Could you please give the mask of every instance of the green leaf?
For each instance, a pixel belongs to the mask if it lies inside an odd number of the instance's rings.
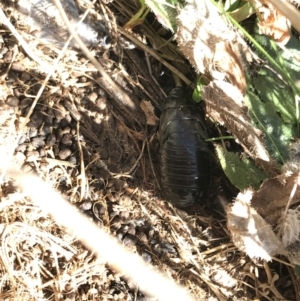
[[[278,79],[278,74],[270,69],[265,68],[261,68],[257,74],[252,77],[252,83],[258,95],[263,102],[271,105],[274,109],[280,115],[284,122],[294,124],[292,123],[296,123],[296,115],[294,99],[293,93],[290,87],[283,82],[279,77]]]
[[[202,76],[198,76],[196,84],[196,87],[193,92],[193,96],[192,96],[194,101],[198,103],[202,101],[202,91],[203,87],[206,83],[203,77]]]
[[[296,265],[295,268],[295,273],[297,277],[300,277],[300,266],[298,265]]]
[[[261,169],[257,168],[251,160],[246,159],[242,159],[237,155],[235,153],[229,152],[220,146],[216,147],[218,157],[222,167],[226,175],[233,185],[237,187],[238,189],[243,190],[251,187],[255,189],[259,188],[263,180],[267,178],[267,176]]]
[[[234,10],[229,12],[229,15],[233,18],[238,22],[240,22],[246,19],[251,16],[251,15],[255,13],[255,10],[250,2],[248,2],[246,3],[240,7]]]
[[[289,145],[293,138],[300,135],[297,129],[299,122],[299,111],[297,98],[298,92],[295,82],[300,79],[300,42],[296,40],[292,37],[289,43],[284,48],[280,49],[275,42],[265,35],[254,34],[255,39],[273,60],[276,63],[266,64],[260,67],[259,71],[251,72],[251,76],[247,76],[247,89],[245,101],[249,109],[249,114],[254,125],[264,133],[266,147],[272,157],[279,163],[284,164],[289,156]],[[263,53],[258,52],[259,56]]]
[[[285,92],[284,89],[276,90],[276,84],[272,82],[272,78],[265,77],[261,79],[260,91],[256,89],[250,84],[247,85],[247,91],[244,99],[249,109],[249,113],[252,120],[253,124],[263,132],[265,136],[265,144],[267,149],[273,158],[279,163],[283,164],[288,159],[289,153],[289,149],[288,147],[291,140],[295,133],[296,123],[292,112],[288,110],[289,106],[288,102],[292,99],[284,99]],[[274,93],[272,93],[272,87],[274,87]],[[270,89],[266,86],[269,85],[271,91],[267,91]],[[285,119],[285,123],[283,119]]]
[[[226,0],[224,6],[225,11],[230,12],[231,12],[238,9],[242,7],[245,3],[243,0]]]
[[[176,6],[180,4],[183,1],[175,0],[145,0],[146,4],[153,12],[157,18],[160,23],[165,27],[172,31],[172,32],[176,32],[177,26],[177,20],[176,20],[178,13]]]

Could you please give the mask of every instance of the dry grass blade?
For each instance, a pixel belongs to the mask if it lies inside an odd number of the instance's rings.
[[[18,40],[19,44],[23,47],[24,50],[28,55],[30,57],[37,63],[45,70],[49,70],[50,69],[50,65],[46,62],[45,62],[38,56],[37,56],[20,34],[11,23],[7,17],[5,15],[1,7],[0,10],[0,21],[10,30],[14,37]]]
[[[22,173],[15,171],[10,171],[10,176],[14,178],[24,191],[34,202],[52,215],[59,224],[72,230],[77,237],[86,243],[97,255],[105,260],[115,269],[125,274],[138,284],[139,288],[150,295],[156,296],[160,300],[187,300],[194,300],[189,296],[185,290],[179,287],[173,282],[169,280],[160,274],[152,270],[142,262],[139,257],[126,251],[110,236],[91,222],[91,221],[81,214],[69,204],[56,192],[48,185],[39,179],[35,177],[27,175],[25,177]],[[68,218],[66,218],[65,212],[68,212]],[[38,191],[35,187],[39,187]]]
[[[61,15],[70,33],[76,41],[78,44],[80,48],[86,56],[93,64],[98,70],[104,79],[107,83],[108,86],[111,87],[111,91],[115,91],[114,92],[118,97],[118,95],[124,99],[123,102],[127,107],[133,110],[137,110],[136,106],[126,93],[116,84],[106,72],[101,64],[93,57],[88,49],[74,30],[68,19],[68,18],[59,0],[53,0]]]
[[[193,85],[191,81],[183,74],[180,72],[174,67],[166,61],[153,50],[148,47],[143,43],[139,40],[127,32],[127,31],[120,27],[118,27],[118,31],[126,37],[131,40],[138,46],[150,55],[156,59],[164,65],[172,72],[182,79],[186,84],[193,87]]]
[[[290,281],[285,262],[274,261],[264,268],[260,262],[253,262],[233,245],[223,217],[217,221],[211,214],[210,209],[196,206],[186,211],[178,210],[160,198],[157,171],[157,147],[156,126],[147,124],[144,114],[137,116],[125,100],[127,96],[140,111],[141,99],[151,100],[155,107],[147,106],[148,122],[154,125],[162,100],[174,84],[170,70],[182,76],[188,84],[196,77],[171,38],[151,12],[141,25],[130,32],[120,28],[139,8],[139,0],[116,0],[107,4],[85,0],[74,1],[78,15],[90,13],[85,23],[102,26],[104,34],[114,41],[105,48],[99,44],[89,45],[92,57],[99,61],[108,76],[126,92],[125,98],[107,82],[105,78],[74,42],[64,53],[48,44],[46,34],[36,40],[32,27],[25,22],[13,1],[7,0],[1,6],[15,28],[43,60],[50,62],[53,69],[43,70],[32,61],[7,29],[0,32],[0,52],[1,78],[0,151],[3,165],[7,164],[10,174],[2,167],[3,176],[0,189],[0,230],[2,234],[0,258],[0,299],[8,301],[31,300],[128,300],[143,301],[151,299],[147,292],[161,300],[197,300],[201,301],[266,299],[273,300],[281,296],[288,300],[295,300],[293,289],[298,283],[297,278]],[[246,120],[243,100],[239,96],[231,99],[222,109],[234,112],[228,118],[239,115]],[[222,115],[221,100],[211,97],[211,109]],[[29,120],[22,133],[21,139],[16,143],[15,135],[20,124],[26,124],[25,117]],[[231,46],[219,52],[218,63],[222,60],[220,54],[231,54]],[[61,27],[65,27],[54,6]],[[19,171],[20,165],[26,171],[25,175]],[[137,48],[133,48],[130,42],[137,43]],[[54,191],[53,187],[58,189],[62,197]],[[63,55],[58,65],[55,60]],[[70,33],[64,29],[64,38]],[[37,172],[39,179],[31,176]],[[275,278],[280,269],[280,279]],[[6,159],[12,157],[11,164]],[[234,73],[238,76],[238,67]],[[263,150],[260,154],[265,159]]]

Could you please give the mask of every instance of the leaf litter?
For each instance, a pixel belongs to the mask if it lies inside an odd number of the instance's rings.
[[[60,190],[70,202],[88,209],[84,210],[99,226],[105,229],[132,252],[139,254],[154,267],[186,287],[197,300],[248,300],[259,296],[268,300],[276,298],[293,299],[293,287],[286,289],[283,285],[289,278],[288,273],[289,265],[281,265],[286,272],[279,280],[277,273],[269,269],[277,263],[269,263],[262,266],[246,257],[230,241],[224,221],[216,220],[200,208],[198,212],[187,214],[162,201],[155,195],[157,187],[153,184],[148,185],[140,183],[154,183],[148,155],[141,156],[145,137],[142,126],[145,122],[143,113],[132,113],[119,103],[120,98],[94,74],[98,70],[77,51],[68,49],[52,78],[47,82],[38,102],[34,104],[30,122],[21,134],[16,153],[8,147],[19,129],[16,124],[21,124],[45,76],[45,72],[25,57],[24,53],[10,46],[5,55],[7,69],[2,81],[3,89],[1,101],[7,101],[9,95],[19,95],[21,107],[14,110],[3,103],[3,114],[8,114],[3,122],[2,148],[5,154],[13,156],[13,161],[25,171],[34,172]],[[150,299],[123,275],[112,271],[105,263],[98,259],[69,233],[22,195],[14,185],[13,180],[4,178],[2,189],[2,256],[2,294],[4,300],[48,299],[83,300],[91,298],[102,300],[146,300]],[[243,59],[239,57],[238,44],[233,46],[217,35],[217,56],[211,56],[216,50],[210,49],[203,57],[208,60],[200,66],[206,74],[213,76],[211,88],[207,87],[204,96],[208,109],[208,114],[227,126],[233,134],[241,133],[237,138],[257,164],[270,174],[277,174],[277,167],[266,150],[260,131],[252,127],[243,98],[246,86],[243,68]],[[130,61],[125,55],[125,65],[120,68],[108,51],[102,50],[98,58],[105,66],[107,71],[129,95],[143,95],[143,99],[154,99],[153,103],[160,101],[157,86],[148,74],[148,80],[155,88],[151,90],[144,84],[140,90],[138,74],[127,66]],[[257,213],[262,206],[255,210],[248,205],[247,209],[255,217],[249,216],[251,223],[255,222],[260,236],[261,229],[270,228]],[[35,47],[39,57],[51,63],[59,50]],[[237,123],[229,127],[239,114],[244,121],[244,129]],[[220,95],[225,99],[219,109],[213,102],[220,99]],[[241,39],[229,31],[228,41]],[[113,1],[114,9],[125,4],[120,1]],[[236,91],[233,97],[224,92],[229,88]],[[231,86],[223,81],[224,73],[228,75]],[[126,71],[135,81],[129,81],[122,70]],[[209,45],[208,39],[197,46],[202,47]],[[12,64],[16,62],[21,64],[22,71]],[[288,218],[295,221],[291,216],[298,216],[289,212]],[[291,254],[294,249],[294,241],[291,241]],[[210,33],[211,25],[203,28]],[[130,2],[133,7],[138,7],[136,2]],[[149,31],[144,35],[150,40]],[[173,51],[172,46],[165,46],[169,50]],[[99,15],[99,6],[94,9]],[[23,32],[22,27],[17,27],[19,32]],[[264,258],[273,255],[273,250]],[[214,90],[219,93],[215,99]],[[250,138],[244,133],[251,133]],[[97,211],[97,218],[92,214]],[[63,150],[65,157],[60,155]]]

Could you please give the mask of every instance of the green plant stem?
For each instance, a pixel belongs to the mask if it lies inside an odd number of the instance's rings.
[[[227,139],[225,140],[232,139],[236,139],[235,137],[231,136],[223,136],[221,137],[217,137],[206,139],[205,141],[209,142],[214,141],[224,140]]]

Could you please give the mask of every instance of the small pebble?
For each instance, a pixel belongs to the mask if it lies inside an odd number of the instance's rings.
[[[61,141],[63,143],[61,144],[68,145],[72,145],[73,141],[72,143],[72,139],[73,135],[71,134],[64,134]]]
[[[35,128],[39,128],[42,124],[44,120],[44,116],[41,112],[37,111],[35,112],[34,112],[30,119],[29,123],[28,124],[29,127]]]
[[[120,242],[122,243],[123,238],[123,234],[122,233],[118,233],[117,235],[116,233],[116,239]]]
[[[92,207],[92,202],[90,201],[84,201],[79,207],[81,210],[86,211],[91,209]]]
[[[32,79],[32,75],[26,72],[22,72],[21,75],[21,79],[20,77],[21,81],[26,82]]]
[[[100,203],[96,203],[93,208],[93,211],[96,216],[100,216],[105,214],[105,207]]]
[[[133,224],[129,224],[128,231],[129,234],[134,235],[136,234],[136,230],[134,225]]]
[[[122,190],[124,187],[127,187],[127,183],[128,182],[117,179],[113,179],[114,185],[115,190],[118,191]]]
[[[93,92],[89,94],[88,97],[92,102],[95,102],[98,96],[97,93]]]
[[[29,138],[31,138],[36,137],[38,132],[36,128],[30,128],[28,134]]]
[[[107,102],[105,98],[101,97],[102,98],[98,98],[96,102],[97,105],[100,110],[102,110],[106,109],[107,105]]]
[[[26,135],[22,135],[19,140],[18,143],[19,145],[24,143],[25,142],[27,138]]]
[[[65,107],[59,104],[58,103],[54,109],[54,112],[55,116],[58,120],[62,120],[64,117],[65,119],[65,117],[67,113],[66,109],[64,108]]]
[[[53,134],[49,134],[46,139],[46,144],[47,146],[52,147],[56,142],[56,136]]]
[[[57,155],[58,156],[60,150],[57,144],[56,143],[53,147],[53,152],[56,158]]]
[[[36,137],[31,140],[31,144],[36,148],[43,147],[45,144],[44,138],[45,139],[43,136],[38,136]]]
[[[14,88],[16,89],[13,89],[14,96],[18,97],[23,96],[23,93],[21,91],[20,92],[18,88]]]
[[[130,215],[129,211],[121,211],[119,215],[121,219],[125,221],[126,220],[128,219]]]
[[[61,121],[61,127],[65,127],[69,126],[70,122],[71,124],[72,116],[71,118],[70,114],[67,114]]]
[[[46,157],[47,154],[44,148],[41,148],[39,151],[40,158],[41,157]]]
[[[63,134],[69,134],[71,132],[71,128],[68,126],[64,128],[63,128],[61,132]]]
[[[56,136],[56,141],[59,142],[60,142],[63,136],[62,130],[60,129],[58,129]]]
[[[64,160],[70,156],[72,152],[71,151],[69,148],[65,148],[65,149],[59,151],[58,155],[61,160]]]
[[[59,120],[55,118],[53,121],[52,125],[54,129],[58,129],[60,126],[60,120]]]
[[[44,136],[48,135],[51,131],[51,127],[47,125],[44,125],[39,131],[39,135]]]
[[[75,166],[77,164],[77,160],[75,156],[71,156],[68,161],[74,164]]]
[[[121,228],[121,224],[122,224],[121,220],[118,216],[114,218],[111,224],[111,229],[116,231]]]
[[[4,48],[0,49],[0,58],[3,58],[4,54],[8,51],[8,48],[6,47],[2,47]]]
[[[16,152],[16,154],[14,156],[14,161],[19,165],[17,166],[22,166],[24,163],[26,159],[26,157],[23,152]]]
[[[17,146],[16,151],[16,152],[20,152],[24,153],[26,151],[27,145],[28,144],[21,144]]]
[[[37,151],[27,151],[26,155],[27,159],[26,161],[28,162],[32,162],[37,160],[39,157],[39,152]]]
[[[28,98],[24,98],[20,103],[20,107],[22,108],[26,108],[28,106],[32,104],[33,100],[34,99]]]
[[[51,129],[53,122],[53,117],[46,115],[45,114],[44,121],[44,125],[48,127],[48,125]]]
[[[52,109],[50,106],[47,110],[47,116],[51,117],[52,118],[56,117],[55,116],[53,107]]]
[[[11,69],[17,72],[21,72],[25,71],[25,69],[24,65],[20,62],[13,62],[12,65]]]
[[[137,240],[135,236],[128,234],[127,233],[123,239],[123,245],[127,247],[135,246]]]
[[[20,102],[18,98],[14,96],[11,95],[7,97],[6,100],[6,104],[10,106],[11,107],[18,107]]]
[[[24,164],[23,168],[22,166],[22,171],[25,173],[31,173],[33,170],[33,166],[32,168],[31,164]]]
[[[143,242],[146,243],[148,240],[147,235],[143,232],[142,232],[138,234],[138,238]]]
[[[13,52],[12,51],[8,51],[4,54],[3,59],[5,63],[10,63],[12,60],[13,56]]]
[[[150,264],[152,260],[152,258],[150,254],[146,252],[143,252],[142,255],[143,260],[147,263]]]

